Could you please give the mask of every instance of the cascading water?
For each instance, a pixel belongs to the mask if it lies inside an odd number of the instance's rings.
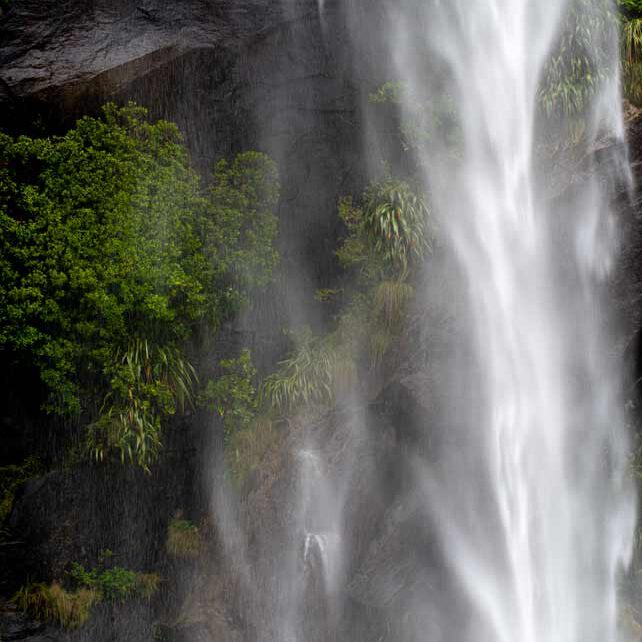
[[[474,390],[475,408],[450,408],[458,420],[457,436],[442,441],[438,465],[417,464],[424,507],[435,523],[449,570],[465,598],[467,619],[440,628],[444,640],[568,642],[616,639],[616,576],[630,555],[634,518],[632,493],[626,481],[626,442],[616,370],[607,347],[609,320],[601,304],[602,285],[610,264],[614,234],[603,186],[595,177],[582,184],[582,196],[552,207],[541,190],[546,178],[535,171],[538,88],[543,69],[568,6],[561,0],[449,0],[400,3],[392,21],[390,40],[398,74],[410,95],[432,97],[447,90],[456,106],[459,147],[454,150],[438,134],[417,152],[436,214],[466,285],[473,357],[453,373]],[[614,79],[610,77],[596,93],[586,119],[587,150],[597,134],[621,140],[620,108]],[[429,77],[425,73],[428,51],[441,62],[440,72]],[[405,101],[406,118],[414,117],[411,101]]]
[[[617,578],[630,556],[635,518],[634,493],[627,475],[628,446],[620,392],[620,371],[605,289],[616,249],[617,230],[608,205],[614,181],[627,182],[616,72],[602,74],[582,114],[583,131],[574,148],[584,163],[571,190],[561,193],[548,155],[539,153],[544,140],[562,145],[568,123],[542,118],[537,105],[542,76],[571,5],[565,0],[404,0],[382,3],[395,79],[400,81],[402,120],[412,125],[403,132],[436,218],[449,292],[441,301],[427,299],[425,308],[445,306],[447,315],[457,318],[457,350],[432,368],[430,381],[447,378],[445,399],[425,422],[425,438],[404,427],[405,415],[391,419],[400,441],[417,447],[412,455],[396,451],[390,476],[377,485],[369,474],[359,480],[358,469],[368,470],[366,453],[383,438],[373,427],[342,420],[344,433],[331,444],[336,426],[308,426],[288,445],[296,456],[286,466],[287,491],[282,491],[282,515],[245,540],[224,492],[215,510],[223,543],[238,577],[247,639],[280,640],[374,639],[423,640],[453,642],[611,642],[617,638]],[[374,498],[373,519],[361,526],[351,510]],[[616,33],[593,33],[594,42],[611,41],[610,71],[616,69]],[[362,28],[363,5],[354,0],[353,33]],[[605,10],[606,0],[583,0],[582,11]],[[592,155],[597,140],[613,153],[596,163]],[[319,0],[317,6],[321,24],[331,3]],[[441,396],[438,383],[424,391],[427,399]],[[408,477],[406,461],[416,464]],[[369,405],[355,397],[354,407]]]

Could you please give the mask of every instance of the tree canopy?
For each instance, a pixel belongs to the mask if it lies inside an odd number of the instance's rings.
[[[272,211],[278,197],[278,178],[275,164],[263,154],[248,152],[216,165],[209,188],[204,188],[197,173],[192,169],[178,128],[167,121],[151,122],[143,107],[106,105],[100,118],[84,117],[64,136],[37,138],[0,136],[0,350],[36,369],[47,390],[46,410],[60,414],[82,416],[93,421],[115,415],[121,424],[133,413],[131,400],[139,394],[139,408],[155,426],[162,416],[173,413],[193,378],[181,350],[199,326],[215,327],[238,308],[250,288],[268,283],[277,257],[272,245],[277,225]],[[116,432],[116,445],[130,456],[147,461],[145,439],[134,431],[124,444]],[[141,370],[136,384],[131,373]]]

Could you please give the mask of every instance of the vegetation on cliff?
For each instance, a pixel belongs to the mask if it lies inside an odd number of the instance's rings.
[[[83,117],[66,135],[37,139],[0,135],[0,300],[0,346],[8,363],[36,370],[46,390],[46,412],[74,418],[88,425],[88,449],[101,459],[113,450],[147,468],[160,448],[162,421],[191,403],[196,377],[185,349],[204,327],[214,330],[237,310],[252,288],[267,284],[277,259],[272,243],[276,233],[276,220],[272,212],[278,197],[278,176],[273,161],[253,151],[217,164],[207,189],[191,166],[177,126],[163,121],[152,123],[142,107],[106,105],[100,118]]]

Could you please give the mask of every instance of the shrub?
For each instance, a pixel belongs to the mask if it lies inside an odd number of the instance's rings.
[[[430,96],[415,95],[405,83],[387,81],[367,98],[372,105],[403,104],[404,109],[395,115],[401,119],[398,125],[401,148],[405,151],[415,150],[423,148],[427,150],[436,140],[445,143],[445,152],[452,156],[459,156],[462,150],[463,137],[454,101],[445,89]]]
[[[216,264],[218,273],[224,269],[223,284],[233,275],[237,287],[231,295],[240,300],[249,289],[265,286],[271,280],[273,270],[278,261],[278,255],[272,243],[276,235],[278,221],[273,212],[279,197],[279,184],[278,171],[275,162],[264,154],[251,151],[237,155],[231,163],[225,160],[218,161],[214,171],[207,201],[207,215],[204,219],[202,231],[206,255],[210,262]]]
[[[82,588],[86,588],[96,591],[99,598],[109,601],[121,601],[131,598],[149,598],[158,590],[160,583],[160,577],[156,574],[142,573],[121,567],[113,567],[108,569],[94,568],[88,571],[81,564],[73,563],[69,576]]]
[[[387,329],[393,329],[398,327],[402,320],[407,306],[414,296],[414,289],[412,285],[403,281],[395,280],[384,280],[375,287],[373,297],[373,305],[375,313],[382,323]]]
[[[625,17],[638,17],[642,12],[642,0],[617,0],[617,4],[620,9]]]
[[[431,235],[429,231],[429,215],[425,197],[412,189],[408,183],[397,179],[389,178],[372,184],[364,194],[362,206],[356,206],[351,199],[343,199],[339,205],[339,214],[349,233],[343,240],[336,254],[344,267],[359,266],[362,278],[371,283],[387,278],[405,279],[410,271],[421,262],[431,247]]]
[[[430,249],[429,238],[427,231],[428,211],[424,198],[412,190],[408,183],[393,178],[370,186],[365,195],[363,210],[363,228],[370,246],[395,273],[406,274],[411,264],[422,260],[426,252]]]
[[[622,21],[621,35],[622,61],[622,79],[623,93],[625,97],[635,104],[639,105],[642,101],[642,18],[637,17],[626,19]]]

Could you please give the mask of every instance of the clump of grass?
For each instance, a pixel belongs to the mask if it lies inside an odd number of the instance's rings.
[[[108,550],[101,553],[100,567],[87,570],[81,564],[73,563],[69,575],[76,590],[65,589],[58,581],[48,585],[44,583],[33,583],[23,587],[13,596],[12,601],[16,607],[39,621],[55,624],[67,629],[77,629],[87,621],[95,604],[103,600],[111,602],[134,598],[150,598],[158,590],[160,583],[160,575],[153,573],[142,573],[119,567],[107,569],[101,568],[105,557],[111,557],[112,552]]]
[[[50,585],[39,583],[29,585],[20,589],[12,599],[17,608],[27,613],[36,620],[54,623],[66,629],[76,629],[83,625],[89,618],[93,605],[101,599],[100,593],[96,589],[83,587],[75,591],[67,591],[58,583],[54,582]]]
[[[155,573],[137,573],[136,584],[136,591],[142,598],[149,599],[159,590],[160,584],[160,576]]]
[[[373,298],[374,310],[376,314],[383,322],[386,328],[390,329],[394,329],[399,327],[404,317],[408,305],[414,295],[414,290],[413,286],[406,282],[399,280],[384,280],[375,287]]]
[[[202,546],[202,538],[198,527],[189,520],[181,519],[180,516],[171,521],[168,527],[167,533],[166,546],[167,551],[171,556],[182,559],[193,559],[199,556]]]

